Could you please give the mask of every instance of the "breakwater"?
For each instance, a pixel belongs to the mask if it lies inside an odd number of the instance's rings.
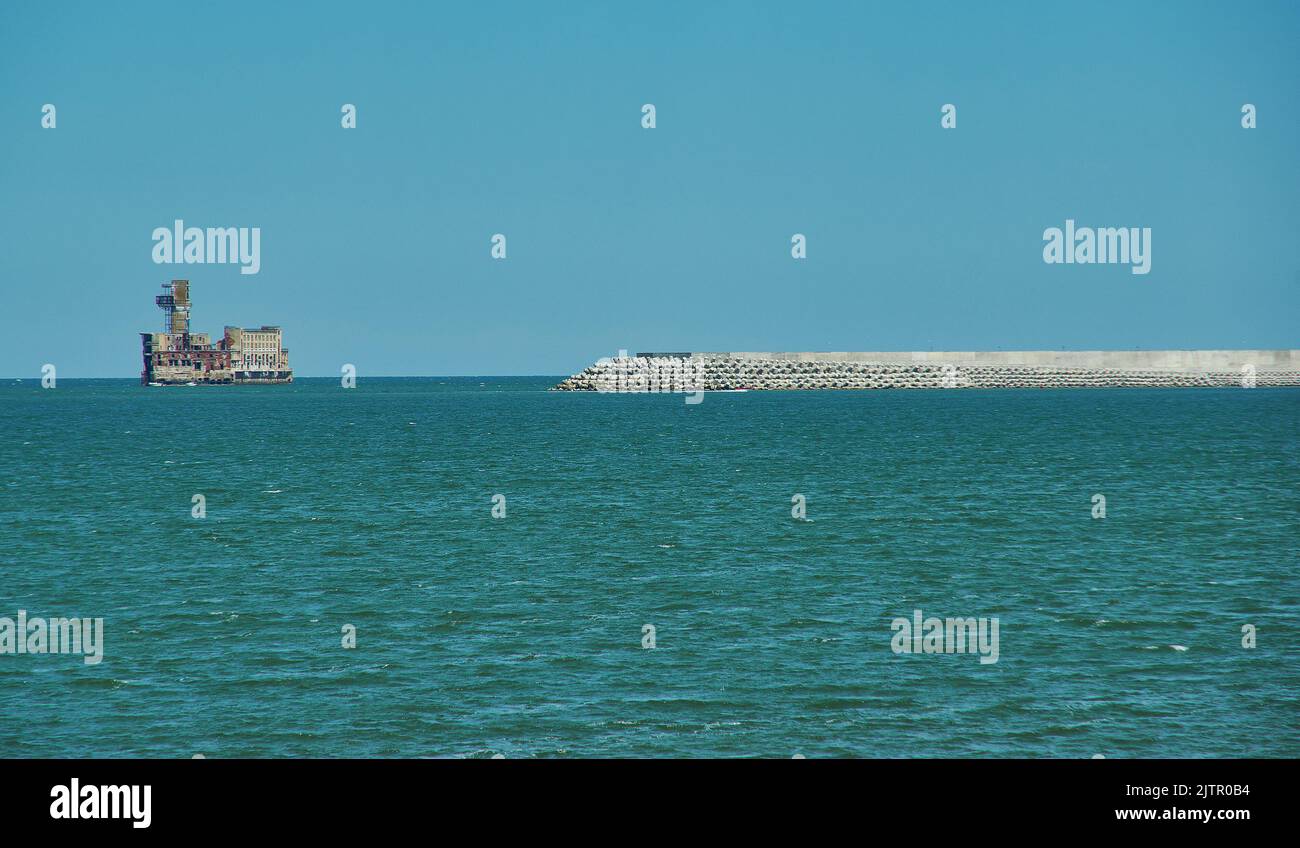
[[[1153,350],[1149,351],[943,351],[909,352],[650,352],[606,358],[561,382],[554,389],[565,391],[636,392],[678,391],[956,388],[1192,387],[1300,386],[1300,350]]]

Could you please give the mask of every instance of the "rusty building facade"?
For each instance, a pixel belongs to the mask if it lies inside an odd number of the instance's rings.
[[[288,350],[283,347],[281,329],[275,325],[255,328],[225,327],[222,337],[214,343],[207,333],[190,332],[190,293],[189,280],[174,280],[163,285],[164,293],[155,297],[155,302],[165,312],[164,331],[160,333],[141,333],[143,365],[141,383],[148,385],[227,384],[246,383],[291,383],[294,376],[288,362]]]

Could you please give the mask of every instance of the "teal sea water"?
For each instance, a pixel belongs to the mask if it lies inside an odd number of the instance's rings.
[[[51,391],[32,379],[0,386],[0,615],[104,617],[104,661],[92,666],[70,655],[0,654],[0,756],[551,757],[557,756],[1172,757],[1300,756],[1300,444],[1300,391],[1267,389],[852,392],[712,394],[693,407],[678,397],[547,393],[557,378],[362,379],[354,391],[322,378],[284,386],[145,389],[128,380],[63,380]],[[919,608],[928,616],[998,616],[999,662],[981,665],[976,654],[895,655],[890,622]],[[793,494],[806,496],[807,522],[791,518]],[[192,495],[205,495],[207,518],[191,518]],[[1092,518],[1092,495],[1106,496],[1107,518]],[[343,625],[356,625],[356,649],[341,647]],[[656,648],[642,648],[642,625],[655,625]],[[1244,624],[1257,627],[1257,648],[1242,647]],[[505,495],[506,517],[491,517],[496,493]]]

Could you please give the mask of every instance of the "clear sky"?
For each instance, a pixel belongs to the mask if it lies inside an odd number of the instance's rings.
[[[567,374],[618,350],[832,350],[1299,347],[1300,5],[1293,2],[695,3],[130,3],[3,2],[0,11],[0,375],[34,377],[51,361],[61,377],[139,375],[139,332],[162,330],[153,297],[172,276],[192,280],[194,329],[219,334],[223,325],[281,324],[298,375],[336,375],[345,361],[364,375]],[[151,232],[178,219],[199,227],[261,227],[261,273],[241,276],[236,265],[155,265]],[[1121,265],[1045,265],[1042,232],[1070,218],[1082,226],[1151,227],[1152,266],[1144,277]],[[357,104],[357,129],[340,128],[342,103]],[[808,259],[790,257],[791,234],[806,234]],[[490,258],[492,234],[507,235],[507,260]],[[1257,129],[1241,128],[1241,104],[1257,106]],[[957,129],[940,128],[944,103],[957,106]],[[57,106],[57,128],[41,129],[44,103]],[[656,105],[656,129],[641,128],[642,104]]]

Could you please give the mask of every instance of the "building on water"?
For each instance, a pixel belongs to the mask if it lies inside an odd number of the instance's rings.
[[[229,384],[242,383],[291,383],[294,376],[288,362],[288,350],[282,346],[282,332],[278,326],[264,326],[256,328],[225,327],[222,338],[213,344],[208,333],[191,333],[190,328],[190,297],[188,280],[174,280],[163,285],[164,293],[155,297],[155,302],[165,312],[164,331],[160,333],[141,333],[143,364],[141,383],[148,385]]]

